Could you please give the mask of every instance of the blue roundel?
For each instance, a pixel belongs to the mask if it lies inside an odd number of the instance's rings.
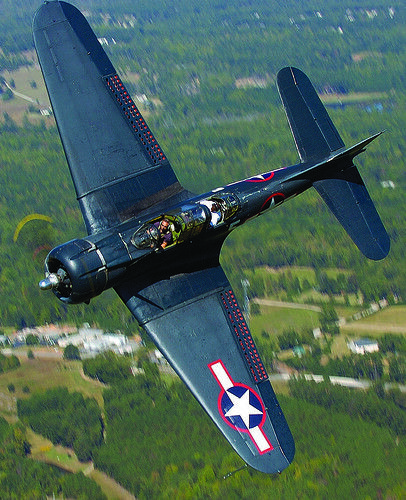
[[[263,408],[261,402],[256,394],[247,387],[240,385],[234,385],[222,394],[220,402],[220,406],[222,414],[225,420],[233,426],[241,430],[245,431],[261,425],[263,417]]]

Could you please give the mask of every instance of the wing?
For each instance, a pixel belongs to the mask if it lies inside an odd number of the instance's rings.
[[[180,185],[165,155],[124,86],[121,80],[83,15],[72,5],[58,1],[44,3],[36,13],[33,24],[34,40],[39,59],[84,219],[89,233],[93,233],[115,225],[153,206],[157,206],[166,200],[177,202],[190,196]]]
[[[272,473],[280,471],[288,466],[294,455],[294,441],[270,383],[264,367],[230,285],[220,266],[171,277],[142,288],[130,281],[115,288],[117,292],[160,350],[237,452],[249,465],[263,472]]]

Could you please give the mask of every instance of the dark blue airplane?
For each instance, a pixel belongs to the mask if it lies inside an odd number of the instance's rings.
[[[224,240],[233,229],[313,186],[322,197],[358,247],[370,259],[382,259],[388,254],[390,245],[388,236],[353,161],[379,133],[350,148],[346,147],[307,77],[298,68],[286,67],[278,73],[277,84],[300,157],[300,163],[252,177],[196,196],[181,186],[165,154],[147,125],[83,15],[69,3],[54,1],[44,4],[36,13],[33,25],[34,41],[87,230],[88,236],[68,242],[52,250],[46,260],[46,277],[40,284],[41,289],[51,289],[65,304],[86,302],[112,286],[240,456],[252,467],[267,473],[281,472],[294,458],[294,441],[235,295],[219,263],[219,255]]]

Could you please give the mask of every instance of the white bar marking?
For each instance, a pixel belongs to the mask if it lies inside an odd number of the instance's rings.
[[[226,391],[232,387],[234,386],[234,382],[232,380],[229,376],[222,363],[218,362],[211,365],[211,368],[223,390]]]
[[[272,446],[269,442],[267,438],[260,427],[258,426],[253,428],[249,429],[249,432],[260,453],[263,453],[274,448]]]

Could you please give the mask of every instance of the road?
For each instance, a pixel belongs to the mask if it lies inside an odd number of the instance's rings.
[[[350,388],[364,389],[364,390],[369,388],[373,385],[373,381],[354,379],[354,378],[335,376],[330,376],[329,378],[331,383],[334,385],[338,385]],[[282,373],[280,374],[271,374],[269,378],[271,382],[283,381],[287,381],[298,376],[299,375],[286,373]],[[308,374],[304,374],[303,377],[308,381],[314,381],[320,383],[325,380],[323,375]],[[393,383],[386,383],[384,386],[385,390],[394,389],[398,388],[402,392],[406,393],[406,385],[402,385]]]
[[[4,79],[4,82],[6,86],[14,95],[34,104],[38,104],[36,100],[19,92],[15,91]]]
[[[307,304],[303,304],[287,302],[265,299],[256,298],[251,301],[261,305],[272,307],[278,307],[282,308],[295,309],[308,310],[321,313],[321,307]]]

